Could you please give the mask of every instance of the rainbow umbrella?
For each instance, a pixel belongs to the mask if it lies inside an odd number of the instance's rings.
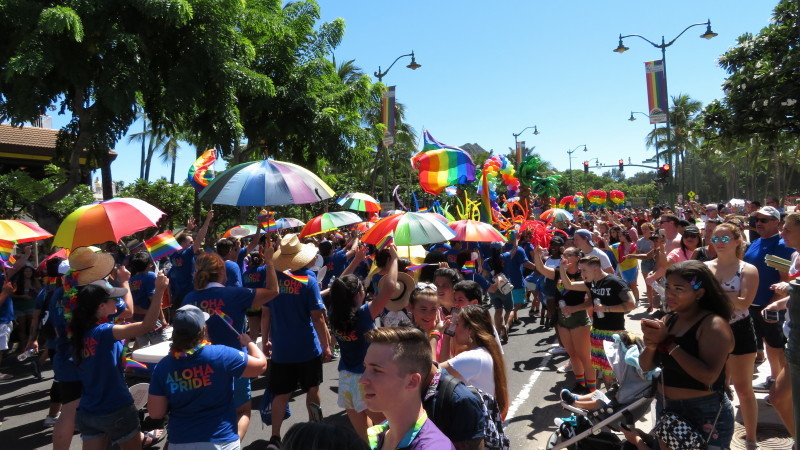
[[[348,193],[338,199],[336,203],[344,208],[356,211],[367,212],[381,211],[381,207],[379,203],[375,198],[363,193]]]
[[[52,234],[37,225],[25,221],[17,220],[0,220],[0,240],[9,241],[19,243],[25,243],[49,238],[53,236]]]
[[[209,203],[242,206],[258,206],[304,204],[311,203],[331,198],[335,193],[328,185],[307,169],[291,163],[276,161],[271,159],[245,163],[232,167],[217,175],[199,195],[199,199]]]
[[[307,223],[299,234],[299,238],[319,234],[345,226],[361,222],[363,220],[355,213],[344,211],[335,212],[325,213],[314,218]]]
[[[376,245],[388,234],[393,233],[395,245],[403,246],[421,245],[446,241],[455,238],[455,232],[433,214],[412,212],[403,212],[381,219],[365,233],[361,240],[365,243]]]
[[[547,210],[540,214],[540,219],[550,222],[568,222],[573,220],[573,215],[569,212],[563,209],[556,208],[552,208]]]
[[[134,198],[114,198],[109,200],[83,206],[70,213],[59,227],[54,239],[53,246],[73,249],[78,247],[104,243],[108,241],[117,242],[123,237],[156,225],[158,221],[165,213],[145,201]]]
[[[257,231],[257,227],[253,225],[237,225],[227,230],[222,236],[224,238],[230,237],[234,237],[239,238],[254,235]],[[266,232],[263,228],[261,234],[263,234]]]
[[[453,222],[447,224],[457,234],[452,240],[458,241],[477,242],[505,242],[506,240],[498,230],[488,223],[472,220],[462,220]]]
[[[305,223],[295,218],[280,218],[275,221],[275,225],[278,230],[288,229],[292,228],[301,227],[305,225]]]

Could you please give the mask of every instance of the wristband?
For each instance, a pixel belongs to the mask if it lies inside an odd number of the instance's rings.
[[[671,356],[673,352],[679,348],[680,348],[680,345],[678,344],[676,344],[668,353],[669,356]]]
[[[442,335],[440,332],[436,331],[432,331],[429,333],[430,337],[435,337],[439,339],[443,338],[442,337]]]

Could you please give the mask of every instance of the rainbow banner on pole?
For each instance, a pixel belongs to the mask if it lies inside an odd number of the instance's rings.
[[[5,261],[8,261],[12,254],[15,243],[11,241],[0,240],[0,258]]]
[[[171,231],[168,231],[155,236],[144,242],[145,246],[155,262],[163,258],[181,250],[181,248]]]
[[[188,182],[194,187],[198,193],[204,189],[214,177],[214,172],[211,168],[216,159],[216,153],[214,149],[209,149],[202,154],[191,166],[188,173]]]
[[[645,62],[649,112],[650,124],[664,123],[668,121],[668,98],[665,68],[663,59],[654,61]]]
[[[381,100],[382,118],[382,122],[386,128],[384,135],[387,136],[394,136],[395,130],[395,94],[396,86],[392,86],[385,89]]]
[[[489,189],[486,171],[482,171],[482,178],[481,183],[482,191],[480,197],[481,200],[478,206],[480,217],[480,221],[486,223],[491,224],[494,222],[490,198]]]
[[[475,181],[475,167],[471,157],[468,153],[459,148],[445,145],[437,141],[425,129],[424,134],[424,145],[422,151],[416,154],[411,160],[412,167],[419,172],[419,178],[421,187],[430,194],[437,195],[444,191],[446,187],[458,184],[469,184]]]

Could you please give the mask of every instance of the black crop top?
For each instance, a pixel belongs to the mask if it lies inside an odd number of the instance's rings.
[[[687,373],[673,357],[665,353],[657,353],[657,357],[662,368],[662,378],[665,386],[706,391],[715,391],[722,388],[725,376],[725,369],[722,370],[719,376],[711,387],[697,380]],[[700,319],[688,330],[683,335],[675,337],[675,342],[682,350],[696,358],[699,358],[699,347],[696,334],[699,328],[706,318],[713,314],[707,314]],[[677,320],[677,316],[674,315],[667,320],[667,327],[670,331]]]

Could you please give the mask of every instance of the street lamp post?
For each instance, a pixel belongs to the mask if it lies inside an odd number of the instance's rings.
[[[657,124],[653,122],[654,131],[654,135],[653,133],[655,146],[656,165],[658,166],[660,165],[659,160],[659,143],[657,137]],[[635,121],[636,119],[633,114],[640,114],[646,117],[650,118],[649,114],[642,112],[635,111],[631,111],[631,115],[630,116],[629,121]]]
[[[630,37],[637,37],[649,43],[656,48],[660,49],[662,54],[662,61],[664,73],[665,88],[667,99],[669,99],[668,92],[666,61],[666,48],[669,47],[688,30],[693,27],[706,25],[707,29],[700,37],[708,40],[718,35],[711,30],[710,18],[705,22],[692,24],[688,26],[671,41],[667,42],[662,34],[661,44],[658,44],[638,34],[623,35],[619,34],[619,40],[618,47],[612,51],[622,54],[630,48],[623,45],[623,39]],[[667,144],[671,146],[670,132],[669,105],[664,105],[668,108],[665,112],[667,118],[666,123]]]
[[[398,56],[384,72],[379,65],[378,70],[373,74],[377,78],[379,82],[382,82],[383,78],[400,59],[406,57],[411,57],[411,62],[406,67],[415,70],[422,66],[416,62],[413,49],[411,53]],[[387,145],[383,145],[383,140],[379,144],[380,147],[384,147],[385,151],[384,158],[385,156],[384,167],[384,182],[383,191],[386,198],[382,201],[389,201],[390,195],[388,189],[388,171],[390,162],[389,159],[389,148]]]
[[[567,152],[569,156],[569,162],[570,178],[570,182],[571,186],[573,182],[572,167],[571,162],[573,157],[573,153],[583,146],[583,151],[586,152],[588,151],[586,144],[582,144],[578,146],[571,150],[567,150]]]
[[[517,165],[521,165],[521,151],[519,148],[518,137],[527,130],[532,128],[534,129],[533,134],[538,135],[539,134],[538,129],[536,125],[532,126],[529,126],[517,133],[512,133],[515,140],[515,146],[514,148],[516,153]]]

